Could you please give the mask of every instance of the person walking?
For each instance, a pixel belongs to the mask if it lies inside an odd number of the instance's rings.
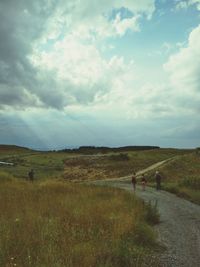
[[[146,189],[146,185],[147,181],[144,174],[142,174],[141,183],[142,181],[142,190],[145,191]]]
[[[157,190],[161,190],[161,182],[162,178],[159,172],[160,171],[156,171],[155,176],[156,184],[156,188]]]
[[[29,179],[32,183],[34,179],[34,170],[32,168],[31,171],[28,173]]]
[[[137,184],[136,180],[136,176],[135,171],[132,176],[132,182],[134,193],[136,189],[136,182]]]

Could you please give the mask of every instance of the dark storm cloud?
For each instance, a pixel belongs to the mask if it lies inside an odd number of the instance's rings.
[[[0,26],[0,33],[1,37],[0,48],[0,52],[1,60],[7,63],[21,63],[25,68],[27,61],[26,56],[30,53],[32,48],[31,45],[33,41],[40,37],[42,33],[45,29],[48,17],[52,15],[55,5],[52,1],[47,1],[37,0],[33,1],[19,0],[18,1],[12,0],[4,0],[0,2],[0,17],[1,21]]]
[[[17,0],[19,1],[11,0],[4,0],[0,2],[0,108],[7,106],[21,107],[28,106],[37,106],[40,101],[39,87],[40,87],[37,75],[38,70],[32,66],[28,58],[31,53],[34,42],[41,37],[45,30],[48,19],[53,13],[57,1],[33,1]]]
[[[34,52],[33,50],[34,44],[39,43],[45,38],[49,38],[48,33],[49,29],[54,26],[54,17],[58,11],[62,18],[63,13],[67,14],[68,2],[52,0],[36,0],[32,1],[20,0],[1,0],[0,5],[0,92],[0,110],[9,107],[17,108],[36,107],[52,107],[57,109],[61,109],[70,103],[78,102],[79,103],[90,103],[95,98],[96,89],[92,87],[89,93],[87,92],[88,88],[81,88],[82,94],[79,93],[80,86],[75,85],[66,80],[63,82],[56,78],[56,72],[38,67],[33,65],[30,57]]]
[[[23,107],[27,107],[31,105],[35,105],[35,98],[30,95],[29,95],[27,91],[15,86],[14,90],[10,91],[8,85],[1,84],[0,97],[0,108],[3,109],[3,106],[7,105],[11,105],[17,107],[21,107],[23,104]]]

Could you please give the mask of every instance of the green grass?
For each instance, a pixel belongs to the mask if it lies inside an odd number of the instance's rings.
[[[169,158],[191,152],[190,150],[166,149],[157,149],[153,150],[143,151],[139,151],[124,153],[112,153],[104,156],[96,157],[83,157],[67,158],[65,162],[65,167],[64,178],[71,180],[90,180],[99,179],[114,178],[129,175],[134,171],[136,172],[149,166],[160,161],[165,160]]]
[[[0,165],[0,170],[18,178],[27,179],[28,177],[28,172],[33,168],[35,172],[35,179],[40,180],[56,178],[64,178],[71,181],[97,180],[99,179],[114,178],[129,175],[134,171],[136,172],[160,161],[174,157],[174,159],[166,164],[160,169],[164,178],[163,188],[178,195],[186,198],[196,203],[200,203],[199,189],[200,171],[200,156],[191,150],[171,149],[158,149],[142,151],[134,151],[123,153],[109,153],[105,155],[99,154],[96,156],[86,156],[63,152],[41,152],[13,146],[0,146],[0,160],[5,160],[14,163],[14,166],[8,166]],[[149,172],[150,180],[153,180],[153,172]]]
[[[3,171],[7,172],[16,177],[26,179],[27,177],[28,172],[33,168],[35,172],[35,175],[36,179],[47,179],[51,178],[60,177],[63,175],[64,171],[64,163],[66,159],[70,156],[64,153],[48,152],[30,152],[32,153],[20,154],[21,155],[7,153],[0,159],[3,160],[14,163],[14,166],[12,166],[0,165],[0,170]]]
[[[145,205],[131,194],[119,189],[76,184],[55,180],[32,183],[13,178],[10,174],[0,172],[0,266],[10,267],[17,266],[26,267],[30,266],[45,267],[52,267],[81,266],[85,267],[92,266],[98,267],[103,266],[114,267],[131,266],[143,266],[147,261],[152,266],[157,266],[157,263],[152,261],[151,256],[158,247],[156,243],[156,237],[150,225],[157,222],[158,216],[154,208]]]
[[[163,189],[176,194],[179,196],[187,199],[200,205],[200,156],[195,153],[191,153],[184,155],[180,156],[159,168],[162,175],[163,179],[162,185]],[[155,180],[153,177],[154,176],[153,172],[150,172],[149,175],[151,181]]]
[[[29,171],[33,168],[35,172],[35,178],[38,180],[59,177],[57,178],[63,177],[68,180],[74,180],[78,181],[83,180],[90,180],[109,178],[114,178],[131,174],[133,171],[137,171],[157,162],[189,151],[173,149],[160,149],[145,151],[139,151],[123,153],[112,153],[104,155],[95,156],[84,156],[70,153],[60,152],[42,152],[30,150],[23,148],[16,148],[12,146],[2,148],[0,146],[0,160],[14,163],[14,166],[6,166],[0,165],[0,171],[7,172],[16,177],[26,179]]]
[[[11,154],[20,154],[29,153],[33,152],[33,150],[23,147],[21,147],[13,145],[1,145],[0,143],[0,156],[4,155],[4,156],[8,154],[8,155]]]

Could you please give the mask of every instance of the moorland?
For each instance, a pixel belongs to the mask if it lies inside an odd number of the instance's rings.
[[[52,267],[77,266],[146,266],[145,264],[152,262],[152,266],[159,265],[154,254],[160,253],[160,249],[153,226],[159,222],[159,215],[156,207],[147,204],[134,195],[121,189],[89,184],[88,181],[124,177],[163,160],[169,160],[159,169],[163,177],[163,188],[198,203],[199,199],[200,163],[200,157],[196,150],[151,148],[145,149],[133,149],[127,148],[122,150],[110,149],[103,153],[98,149],[95,154],[93,149],[86,153],[84,149],[77,151],[37,151],[21,147],[0,145],[0,161],[12,163],[13,165],[0,164],[0,207],[1,211],[0,218],[0,266],[10,267],[17,266],[48,266]],[[33,183],[28,180],[28,171],[33,168],[35,173]],[[149,184],[153,185],[153,171],[147,174]]]

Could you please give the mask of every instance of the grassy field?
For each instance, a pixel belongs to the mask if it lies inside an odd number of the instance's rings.
[[[160,171],[163,177],[163,189],[169,191],[194,202],[200,204],[200,156],[194,152],[189,154],[180,156],[169,162],[162,167],[160,167]],[[153,173],[149,173],[149,178],[152,182],[153,178]]]
[[[111,153],[107,155],[88,156],[82,157],[67,158],[65,161],[65,167],[64,176],[66,179],[79,181],[82,180],[95,180],[109,178],[115,178],[123,176],[130,175],[134,171],[136,172],[158,162],[175,156],[181,155],[192,152],[189,150],[167,149],[154,149],[156,150],[139,151],[124,153]]]
[[[11,177],[11,174],[0,172],[0,266],[5,267],[12,267],[17,266],[26,267],[31,266],[36,267],[69,267],[84,266],[82,267],[143,266],[147,261],[150,266],[157,266],[156,260],[151,256],[158,247],[156,243],[155,235],[152,229],[152,225],[158,222],[159,217],[155,209],[150,206],[146,206],[132,195],[122,190],[105,187],[98,187],[90,185],[82,185],[56,180],[46,180],[39,182],[32,183]]]
[[[159,161],[167,159],[174,156],[190,152],[189,150],[167,149],[160,149],[141,151],[133,151],[125,153],[117,153],[119,152],[112,153],[91,155],[75,154],[63,152],[42,152],[10,146],[0,146],[0,160],[14,163],[14,166],[10,166],[0,165],[0,171],[7,172],[16,177],[26,179],[27,177],[27,173],[33,168],[35,172],[35,176],[37,180],[59,177],[63,177],[68,180],[78,181],[83,180],[92,180],[108,178],[114,178],[131,174],[133,172],[147,167]]]
[[[74,155],[69,155],[65,153],[47,152],[43,152],[25,149],[23,148],[16,148],[12,146],[8,146],[7,149],[1,149],[0,145],[0,161],[4,161],[14,163],[14,166],[0,165],[0,171],[7,172],[14,176],[19,178],[26,179],[28,173],[30,169],[34,169],[36,178],[40,180],[41,179],[46,179],[58,177],[62,176],[64,172],[64,163],[67,157]]]
[[[168,149],[155,149],[151,150],[123,152],[123,153],[116,152],[103,154],[89,155],[77,154],[62,152],[41,152],[13,146],[0,146],[0,161],[8,161],[14,163],[14,166],[0,165],[0,171],[6,172],[18,178],[27,179],[28,177],[28,172],[33,168],[35,172],[35,180],[45,180],[56,178],[62,178],[68,181],[76,181],[95,180],[109,178],[115,178],[129,175],[134,171],[136,172],[160,161],[175,157],[172,161],[168,162],[161,170],[164,179],[163,188],[180,196],[184,197],[197,203],[200,203],[199,189],[200,171],[200,156],[195,154],[194,150]],[[148,175],[150,181],[154,180],[152,171]]]
[[[12,147],[0,148],[0,160],[12,162],[15,166],[8,166],[0,165],[0,266],[4,267],[25,266],[49,267],[80,266],[86,267],[139,266],[157,266],[158,264],[154,253],[159,247],[156,242],[156,238],[151,226],[159,221],[159,217],[155,208],[145,204],[130,194],[119,189],[106,187],[100,187],[69,182],[73,181],[92,180],[124,176],[145,168],[157,162],[175,157],[160,169],[164,178],[163,185],[165,189],[196,202],[200,203],[199,189],[200,173],[200,156],[189,150],[165,149],[159,149],[144,151],[134,151],[123,153],[112,153],[92,155],[81,155],[63,152],[42,152]],[[35,171],[35,183],[26,182],[28,172],[32,167]],[[153,173],[149,172],[148,176],[150,181],[153,181]]]
[[[0,143],[0,156],[5,155],[16,154],[20,154],[29,153],[33,151],[33,150],[23,147],[21,147],[13,145],[1,145]]]

